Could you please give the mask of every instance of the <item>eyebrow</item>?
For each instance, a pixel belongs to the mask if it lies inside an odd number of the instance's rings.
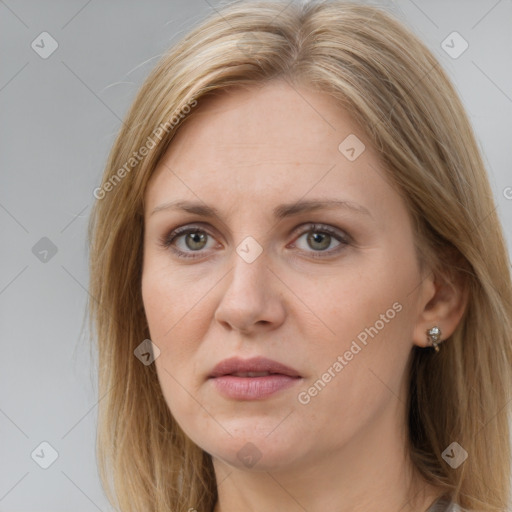
[[[343,209],[351,211],[360,215],[372,216],[369,210],[360,204],[345,200],[331,199],[314,199],[310,200],[302,200],[292,203],[279,205],[273,209],[273,214],[275,218],[279,220],[296,215],[324,209]],[[154,208],[150,215],[152,215],[160,211],[180,210],[201,216],[221,219],[220,211],[213,207],[201,202],[179,200],[164,203]]]

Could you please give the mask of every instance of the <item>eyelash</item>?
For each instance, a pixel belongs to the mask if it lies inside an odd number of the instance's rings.
[[[214,238],[208,231],[199,226],[187,225],[173,230],[159,239],[159,244],[163,247],[167,249],[172,247],[172,251],[182,258],[196,259],[201,257],[201,251],[190,251],[185,252],[173,246],[173,242],[181,236],[193,233],[203,233]],[[327,254],[331,256],[338,253],[351,243],[351,237],[347,234],[341,231],[322,224],[314,224],[312,223],[307,225],[307,229],[303,230],[297,235],[297,239],[306,234],[312,232],[327,234],[333,236],[340,244],[336,249],[328,251],[312,251],[312,258],[326,258],[329,256],[324,256],[319,254]],[[192,255],[196,253],[199,255]]]

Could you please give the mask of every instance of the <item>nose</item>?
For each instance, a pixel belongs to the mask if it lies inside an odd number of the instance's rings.
[[[221,291],[222,295],[214,316],[217,322],[227,328],[242,332],[246,334],[261,332],[263,330],[272,330],[280,326],[284,321],[286,314],[282,293],[284,285],[268,265],[268,260],[263,252],[256,260],[248,263],[234,251],[234,261],[232,269],[225,278],[225,285]]]

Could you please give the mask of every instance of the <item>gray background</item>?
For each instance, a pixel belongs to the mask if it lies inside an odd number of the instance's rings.
[[[0,317],[1,339],[0,384],[0,511],[109,511],[98,477],[94,452],[98,397],[95,379],[95,361],[82,328],[88,289],[86,224],[94,199],[92,193],[99,182],[108,153],[123,117],[139,86],[167,47],[206,14],[219,7],[222,3],[203,0],[102,1],[98,0],[22,1],[0,1],[0,166],[2,173],[0,192],[1,257],[0,274]],[[511,168],[512,100],[512,0],[435,1],[401,0],[384,2],[430,46],[452,78],[470,115],[486,161],[510,251],[512,247],[512,177]],[[450,57],[440,44],[455,30],[469,43],[468,49],[457,58]],[[33,41],[41,47],[40,33],[47,32],[59,43],[56,51],[44,60],[31,46]],[[49,461],[50,451],[39,445],[46,440],[59,455],[47,470],[35,463]],[[47,38],[40,53],[52,48]],[[454,51],[461,49],[460,41],[453,41]]]

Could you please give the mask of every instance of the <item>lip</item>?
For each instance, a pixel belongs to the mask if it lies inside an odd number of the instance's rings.
[[[245,360],[237,357],[233,357],[222,361],[215,366],[208,377],[213,383],[218,391],[226,397],[238,400],[254,400],[266,398],[299,382],[302,378],[298,371],[279,362],[262,357],[257,357]],[[232,374],[269,372],[267,376],[239,376]]]
[[[235,373],[258,372],[268,372],[274,374],[279,374],[291,377],[301,377],[298,371],[279,362],[263,357],[256,357],[248,359],[242,359],[238,357],[233,357],[224,360],[217,364],[210,373],[209,378],[213,378],[227,375],[231,375]]]

